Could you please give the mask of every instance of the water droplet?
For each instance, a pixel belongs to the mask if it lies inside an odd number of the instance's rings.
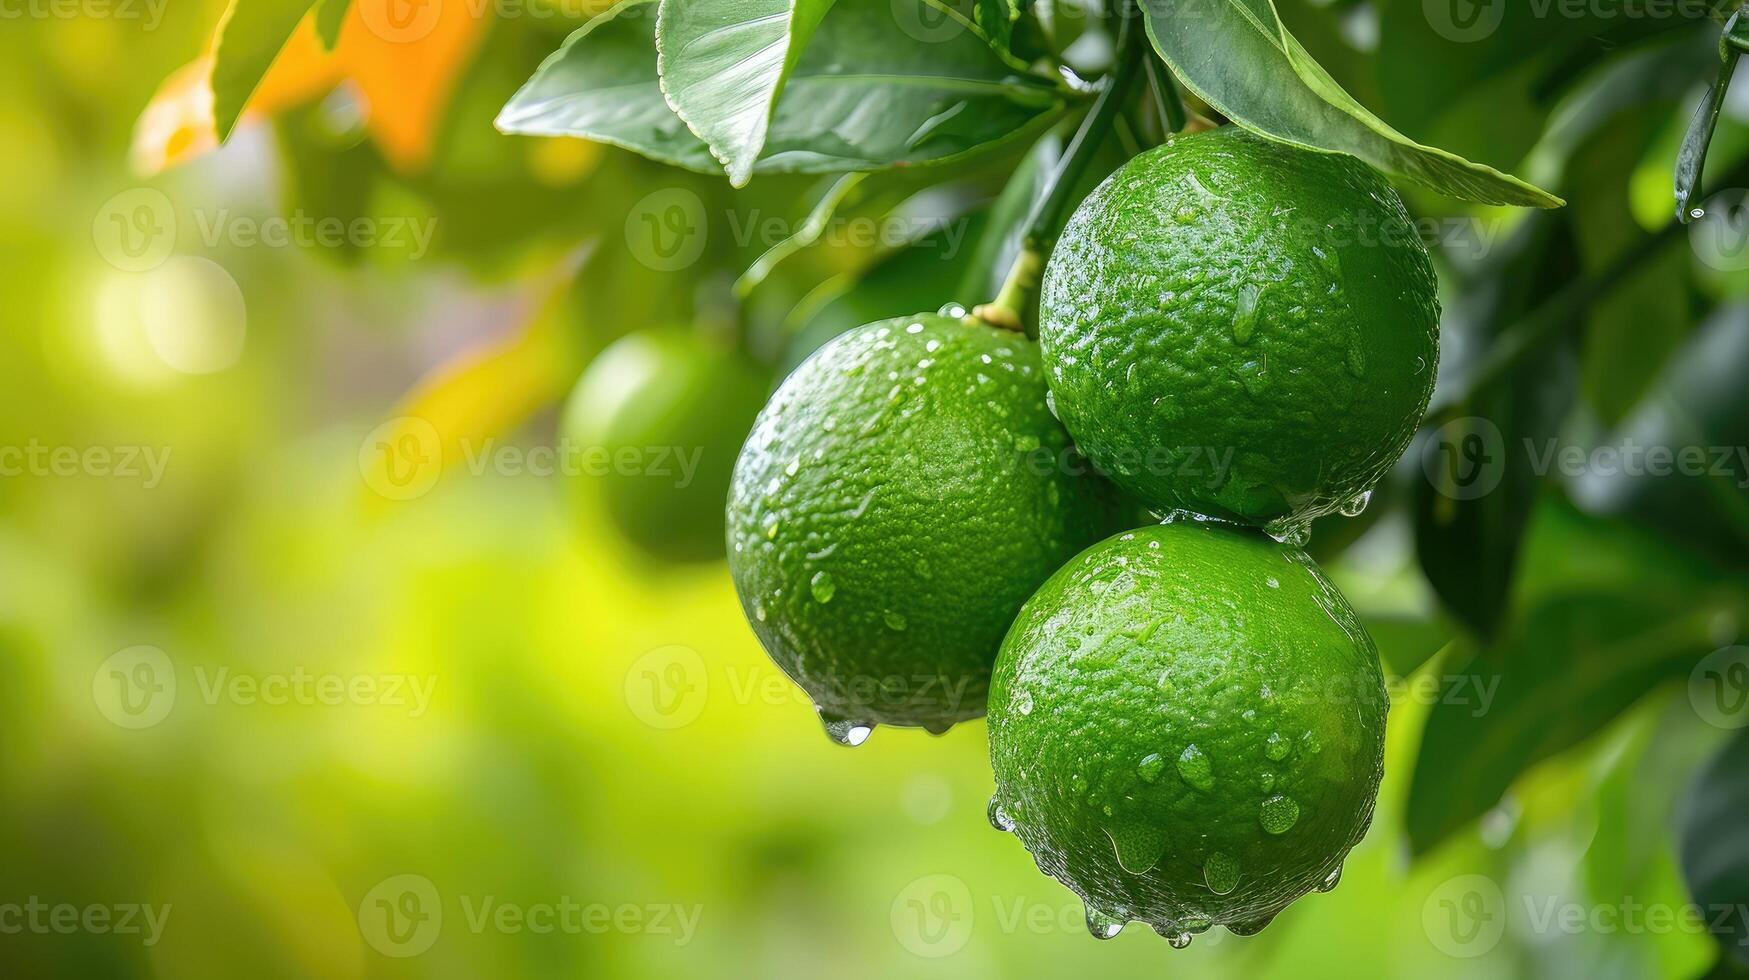
[[[956,302],[951,302],[941,307],[938,311],[939,315],[954,318],[961,318],[965,316],[967,311],[963,305]]]
[[[1007,833],[1015,831],[1015,823],[1006,811],[997,796],[992,796],[987,809],[987,815],[990,825],[996,830]]]
[[[1264,531],[1276,541],[1293,547],[1302,547],[1310,540],[1311,530],[1310,523],[1290,517],[1284,517],[1265,525]]]
[[[775,540],[780,524],[780,517],[774,512],[768,512],[761,518],[761,525],[768,540]]]
[[[887,626],[896,631],[904,631],[908,624],[906,618],[901,614],[895,611],[887,610],[884,614],[883,618]]]
[[[1266,832],[1276,835],[1284,834],[1294,826],[1299,816],[1299,806],[1293,799],[1279,794],[1266,799],[1261,803],[1259,816],[1261,825]]]
[[[1280,583],[1278,579],[1272,576],[1271,576],[1266,579],[1266,585],[1270,588],[1275,589],[1280,587]]]
[[[1204,876],[1207,887],[1217,895],[1227,895],[1236,888],[1241,868],[1237,860],[1224,852],[1216,851],[1209,855],[1204,865]]]
[[[1310,754],[1316,754],[1321,752],[1321,743],[1312,731],[1308,730],[1301,736],[1301,743],[1305,750]]]
[[[1316,886],[1316,890],[1322,893],[1326,893],[1332,891],[1339,883],[1344,869],[1340,863],[1323,879],[1321,883]]]
[[[1165,761],[1161,755],[1157,753],[1146,755],[1138,764],[1138,772],[1144,781],[1151,784],[1156,782],[1165,766]]]
[[[829,574],[824,571],[818,571],[810,578],[810,592],[815,600],[823,604],[829,603],[835,594],[836,586]]]
[[[916,334],[921,333],[924,329],[923,323],[918,322],[910,324],[906,328],[906,333],[911,334]]]
[[[1233,923],[1227,925],[1228,931],[1234,935],[1244,937],[1256,935],[1269,925],[1275,916],[1271,916],[1243,923]]]
[[[938,737],[946,734],[953,727],[954,722],[950,720],[944,721],[932,720],[922,722],[921,726],[929,735]]]
[[[755,611],[755,617],[757,621],[762,623],[767,620],[767,610],[762,602],[756,602]]]
[[[1032,713],[1034,706],[1033,697],[1030,690],[1022,689],[1017,694],[1015,698],[1015,709],[1023,716],[1027,716]]]
[[[1176,209],[1173,215],[1174,220],[1178,223],[1187,225],[1195,222],[1201,215],[1201,210],[1193,206],[1186,205]]]
[[[1177,761],[1177,769],[1182,779],[1192,787],[1205,791],[1211,790],[1216,785],[1209,759],[1195,744],[1189,744],[1183,751]]]
[[[1347,517],[1357,517],[1363,513],[1371,501],[1373,492],[1369,490],[1355,496],[1344,502],[1340,508],[1340,513]]]
[[[1120,867],[1128,873],[1138,875],[1145,873],[1157,865],[1165,853],[1167,841],[1164,834],[1148,825],[1141,824],[1128,826],[1116,831],[1107,830],[1107,836],[1111,840],[1116,858]]]
[[[801,461],[799,457],[790,460],[792,461],[785,467],[785,475],[793,477],[799,472]]]
[[[1239,290],[1235,315],[1232,324],[1232,333],[1235,341],[1240,344],[1248,344],[1252,338],[1257,325],[1259,300],[1264,288],[1257,283],[1246,283]]]
[[[1264,770],[1260,772],[1259,783],[1260,789],[1265,792],[1269,792],[1273,790],[1276,780],[1276,774],[1272,771]]]
[[[1101,940],[1107,940],[1112,939],[1119,935],[1124,927],[1124,922],[1100,912],[1088,906],[1086,910],[1085,921],[1090,934],[1095,938]]]
[[[1182,931],[1175,934],[1166,936],[1167,941],[1171,948],[1179,950],[1187,948],[1191,945],[1193,938],[1192,933]]]
[[[1265,753],[1268,758],[1274,761],[1279,761],[1287,757],[1292,749],[1292,741],[1278,732],[1271,732],[1265,741]]]
[[[837,744],[852,747],[861,745],[869,736],[875,726],[869,722],[857,722],[831,715],[817,707],[816,708],[828,737]]]

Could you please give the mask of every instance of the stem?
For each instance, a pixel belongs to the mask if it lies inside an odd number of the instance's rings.
[[[975,308],[968,318],[1015,331],[1024,331],[1024,316],[1039,285],[1045,260],[1060,230],[1062,216],[1099,147],[1112,128],[1144,62],[1141,34],[1133,25],[1135,14],[1126,6],[1120,20],[1117,61],[1090,110],[1046,183],[1047,190],[1027,217],[1022,246],[995,301]]]

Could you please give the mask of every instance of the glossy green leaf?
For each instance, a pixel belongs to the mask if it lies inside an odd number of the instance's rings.
[[[1015,24],[1020,15],[1018,0],[977,0],[975,11],[976,24],[999,50],[1010,51]]]
[[[1728,90],[1744,48],[1749,45],[1749,20],[1741,10],[1731,16],[1724,29],[1719,48],[1720,60],[1717,77],[1710,87],[1695,115],[1680,150],[1676,166],[1674,184],[1678,219],[1686,223],[1699,216],[1693,206],[1694,197],[1699,192],[1706,159],[1725,101]]]
[[[709,173],[717,168],[707,148],[672,111],[660,89],[654,45],[655,16],[651,0],[626,0],[577,29],[502,109],[495,123],[502,132],[527,135],[574,136],[623,147],[661,162]]]
[[[1066,94],[1058,83],[1016,69],[972,29],[936,43],[920,44],[904,33],[887,4],[871,0],[840,0],[822,23],[788,81],[772,119],[754,173],[828,173],[873,170],[954,159],[1003,143],[1064,109]],[[533,135],[571,135],[613,143],[662,161],[706,172],[720,171],[707,148],[670,109],[660,92],[647,0],[630,0],[577,31],[507,105],[497,120],[501,131]]]
[[[1741,614],[1745,597],[1736,594],[1694,595],[1684,600],[1614,591],[1558,595],[1529,613],[1491,653],[1441,664],[1448,691],[1464,690],[1468,696],[1443,698],[1429,712],[1406,808],[1407,829],[1413,853],[1425,854],[1477,816],[1496,805],[1513,781],[1531,766],[1585,740],[1660,683],[1684,675],[1719,644],[1712,632],[1721,615]]]
[[[314,4],[314,0],[231,0],[218,27],[212,81],[215,126],[220,141],[228,139],[248,101],[298,24]]]
[[[1362,106],[1328,75],[1283,26],[1270,0],[1143,0],[1147,29],[1156,49],[1189,89],[1236,123],[1277,140],[1317,151],[1350,153],[1386,173],[1424,185],[1453,197],[1483,203],[1557,208],[1562,200],[1509,174],[1412,141]]]
[[[775,107],[793,70],[833,0],[661,0],[656,32],[659,77],[669,105],[705,143],[724,166],[734,186],[745,185],[765,144]]]

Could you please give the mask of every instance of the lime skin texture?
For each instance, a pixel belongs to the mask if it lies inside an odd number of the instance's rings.
[[[1141,919],[1179,944],[1214,925],[1251,935],[1300,895],[1334,886],[1343,859],[1368,829],[1382,772],[1387,699],[1376,650],[1347,602],[1305,553],[1252,529],[1183,519],[1120,534],[1088,548],[1051,577],[1025,605],[1002,646],[989,695],[989,738],[996,783],[991,822],[1016,833],[1041,867],[1084,898],[1093,928]]]
[[[638,551],[661,562],[678,563],[718,560],[724,555],[722,499],[727,491],[738,447],[750,429],[770,387],[769,374],[745,356],[712,343],[693,330],[663,329],[630,334],[612,343],[591,362],[568,400],[561,423],[562,442],[578,464],[567,470],[567,494],[583,528],[595,527],[600,516]]]
[[[1351,504],[1377,483],[1407,446],[1432,394],[1438,361],[1438,305],[1434,267],[1401,200],[1380,174],[1351,156],[1308,152],[1228,127],[1177,139],[1133,158],[1090,195],[1070,220],[1048,263],[1042,286],[1040,339],[1057,410],[1079,446],[1111,479],[1150,506],[1263,525],[1300,526]]]
[[[784,382],[760,416],[736,466],[727,506],[730,570],[749,622],[771,658],[810,695],[835,739],[880,723],[939,731],[984,713],[989,672],[998,647],[1021,604],[1062,562],[1112,530],[1121,510],[1114,487],[1095,476],[1050,411],[1036,344],[1017,333],[942,315],[925,314],[873,323],[842,334],[811,356]]]

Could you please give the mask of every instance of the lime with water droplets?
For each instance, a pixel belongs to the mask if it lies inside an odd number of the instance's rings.
[[[1400,199],[1379,173],[1352,157],[1299,150],[1231,127],[1177,139],[1131,159],[1085,200],[1066,227],[1043,278],[1040,337],[1055,407],[1082,450],[1120,485],[1151,506],[1274,526],[1288,539],[1315,517],[1365,506],[1361,495],[1375,485],[1407,446],[1431,396],[1438,357],[1438,306],[1432,261]]]
[[[1179,522],[1119,534],[1087,549],[1045,582],[1023,608],[1002,645],[990,686],[988,727],[998,806],[1041,866],[1104,916],[1143,920],[1171,939],[1215,925],[1250,935],[1301,895],[1334,885],[1341,862],[1368,828],[1381,775],[1387,701],[1376,651],[1348,604],[1304,553],[1251,530],[1205,522]]]
[[[730,570],[753,629],[774,661],[811,696],[834,739],[860,739],[876,723],[940,730],[984,713],[989,670],[1003,636],[1026,597],[1060,564],[1125,519],[1116,489],[1090,472],[1045,404],[1046,391],[1036,344],[1019,334],[934,313],[869,324],[833,340],[796,369],[762,411],[735,467],[727,508]]]

